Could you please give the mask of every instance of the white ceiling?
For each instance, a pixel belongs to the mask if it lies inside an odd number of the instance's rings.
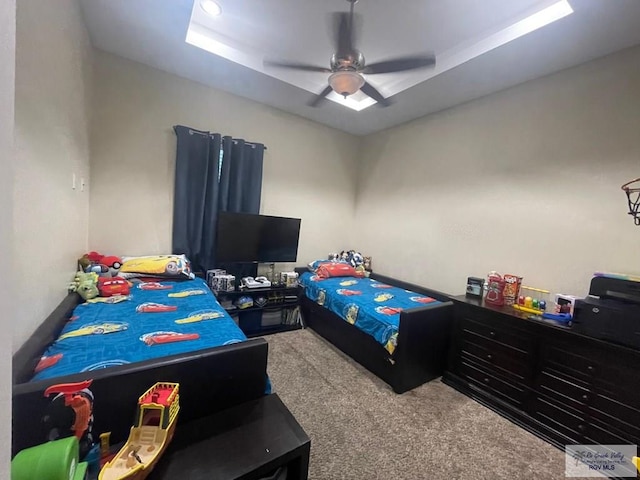
[[[100,49],[359,135],[369,134],[604,55],[640,43],[640,0],[568,0],[575,13],[484,53],[482,45],[513,24],[548,6],[558,0],[362,0],[355,6],[363,21],[358,46],[369,63],[395,56],[434,51],[437,59],[437,69],[371,76],[367,79],[386,95],[394,94],[391,107],[381,108],[375,105],[357,112],[335,102],[324,102],[318,109],[306,106],[311,97],[326,86],[326,74],[267,69],[261,64],[264,57],[328,66],[333,47],[327,17],[330,12],[347,10],[346,0],[219,0],[224,13],[216,18],[207,17],[193,0],[81,0],[86,23],[94,46]],[[190,27],[213,45],[219,56],[185,42]]]

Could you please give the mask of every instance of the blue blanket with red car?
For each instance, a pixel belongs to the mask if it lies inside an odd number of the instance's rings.
[[[175,281],[145,282],[134,284],[128,296],[100,298],[94,303],[89,302],[78,305],[56,341],[47,349],[37,366],[33,381],[100,369],[240,342],[248,339],[224,309],[220,305],[203,280],[197,278],[193,280]]]

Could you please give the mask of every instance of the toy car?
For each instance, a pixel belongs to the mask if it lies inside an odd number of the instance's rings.
[[[175,323],[180,324],[194,323],[218,318],[225,316],[222,312],[214,311],[200,311],[202,312],[197,312],[193,314],[188,317],[176,320],[175,319]]]
[[[88,325],[82,328],[67,333],[60,336],[58,340],[75,337],[90,335],[96,335],[114,333],[120,331],[126,330],[128,328],[128,324],[124,323],[118,323],[115,322],[111,323],[107,323],[91,325]]]
[[[138,288],[142,290],[169,290],[173,288],[173,286],[171,285],[162,284],[158,282],[145,282],[138,284]]]
[[[118,277],[100,277],[98,280],[98,288],[101,296],[106,297],[117,295],[129,295],[130,290],[129,283],[124,278]]]
[[[196,340],[200,338],[199,334],[194,333],[190,334],[182,334],[175,332],[154,332],[143,335],[140,339],[142,341],[146,344],[150,346],[162,344],[178,342],[192,340]]]
[[[145,303],[141,304],[136,308],[136,312],[141,313],[157,313],[168,312],[177,310],[177,306],[166,305],[155,303],[148,302],[150,303]]]

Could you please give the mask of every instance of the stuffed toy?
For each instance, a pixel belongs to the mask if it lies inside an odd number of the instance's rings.
[[[363,264],[364,260],[362,255],[354,250],[347,251],[342,251],[340,255],[340,259],[345,262],[350,264],[351,266],[355,268]]]
[[[130,291],[130,286],[129,282],[125,279],[121,277],[100,277],[98,280],[98,287],[101,297],[109,297],[119,295],[124,296],[129,295]]]
[[[117,276],[122,264],[121,258],[116,256],[106,256],[94,251],[84,254],[78,261],[81,270],[87,273],[93,272],[97,274],[101,277],[113,277]]]
[[[74,281],[70,286],[69,290],[72,291],[77,292],[85,301],[97,297],[99,293],[97,285],[98,277],[97,273],[91,273],[77,272]]]

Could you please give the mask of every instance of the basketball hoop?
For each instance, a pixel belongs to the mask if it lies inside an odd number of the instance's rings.
[[[621,188],[626,194],[628,199],[629,211],[628,213],[634,218],[634,224],[640,226],[640,177],[625,184]]]

